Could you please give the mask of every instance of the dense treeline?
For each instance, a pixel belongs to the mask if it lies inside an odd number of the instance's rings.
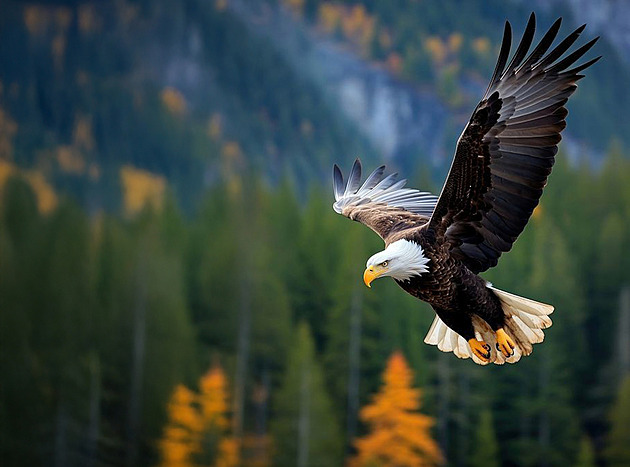
[[[273,465],[295,465],[299,392],[310,396],[310,465],[339,465],[352,454],[351,441],[365,432],[356,415],[380,386],[380,377],[390,353],[399,348],[406,357],[424,394],[423,411],[438,420],[433,433],[450,465],[480,464],[493,457],[508,465],[592,465],[593,457],[616,466],[627,462],[628,383],[621,387],[622,378],[630,372],[630,299],[620,308],[620,293],[629,286],[630,165],[615,149],[602,170],[594,175],[588,167],[570,168],[560,158],[542,203],[516,246],[487,277],[502,289],[556,305],[553,326],[531,356],[512,366],[482,368],[422,343],[433,315],[428,307],[403,293],[393,282],[382,280],[369,290],[360,282],[365,258],[382,247],[376,235],[332,212],[330,192],[314,186],[306,202],[299,202],[289,181],[271,189],[256,177],[236,175],[209,191],[194,217],[182,217],[175,203],[166,199],[161,208],[123,217],[87,214],[72,201],[64,200],[53,212],[41,215],[29,184],[16,177],[5,184],[1,194],[0,239],[0,375],[0,455],[4,465],[157,465],[158,443],[167,419],[167,404],[177,384],[192,388],[209,366],[220,364],[227,372],[232,403],[230,433],[237,439],[255,434],[273,439]],[[305,366],[310,368],[307,384],[298,376]]]
[[[188,0],[182,2],[130,0],[115,2],[80,1],[38,2],[11,0],[3,3],[0,18],[0,156],[27,168],[40,170],[61,191],[75,195],[91,209],[103,208],[113,211],[119,202],[118,172],[121,165],[127,164],[168,177],[175,196],[186,207],[193,206],[205,186],[221,172],[221,154],[231,154],[235,165],[262,166],[267,177],[278,180],[287,171],[306,181],[327,171],[333,154],[371,154],[371,149],[347,121],[325,100],[321,91],[301,75],[267,40],[254,35],[236,15],[219,2]]]

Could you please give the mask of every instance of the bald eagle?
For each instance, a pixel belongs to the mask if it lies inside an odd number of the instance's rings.
[[[424,341],[461,358],[470,358],[480,365],[514,363],[532,352],[533,344],[543,342],[543,330],[551,325],[552,306],[501,291],[477,275],[496,265],[501,254],[510,250],[538,204],[554,162],[567,114],[565,106],[584,70],[597,61],[601,56],[569,69],[596,43],[597,37],[560,59],[577,40],[585,26],[581,26],[549,51],[560,28],[561,18],[556,21],[528,55],[535,31],[535,15],[531,14],[518,48],[508,63],[512,38],[510,22],[506,22],[497,64],[485,94],[473,112],[457,143],[454,158],[440,196],[405,187],[405,180],[397,181],[397,174],[384,176],[384,166],[376,168],[361,185],[361,163],[356,159],[346,182],[338,166],[333,168],[334,211],[369,227],[384,240],[386,248],[369,258],[363,278],[368,288],[375,278],[390,276],[408,293],[430,304],[437,314]]]

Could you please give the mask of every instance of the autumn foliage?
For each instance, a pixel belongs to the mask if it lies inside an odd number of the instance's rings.
[[[199,395],[180,384],[175,389],[168,405],[168,422],[164,429],[163,436],[159,443],[159,448],[161,455],[161,467],[192,467],[198,465],[212,465],[216,467],[233,467],[239,464],[239,445],[237,440],[229,435],[228,430],[229,399],[227,379],[221,366],[215,364],[199,381]],[[210,457],[210,464],[206,462]]]
[[[388,361],[383,377],[384,383],[379,392],[375,395],[372,403],[364,407],[360,412],[360,418],[369,428],[369,433],[354,442],[358,454],[350,462],[351,467],[357,467],[377,465],[382,466],[431,466],[441,464],[443,460],[439,447],[431,436],[430,429],[434,423],[433,418],[419,413],[421,391],[412,387],[413,374],[401,352],[397,351],[392,354]]]

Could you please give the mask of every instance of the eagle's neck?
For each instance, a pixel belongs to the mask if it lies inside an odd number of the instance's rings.
[[[415,276],[428,272],[429,270],[428,264],[430,259],[426,257],[423,249],[418,243],[404,239],[402,239],[390,244],[385,251],[396,260],[391,261],[392,269],[388,275],[399,281],[406,281]]]

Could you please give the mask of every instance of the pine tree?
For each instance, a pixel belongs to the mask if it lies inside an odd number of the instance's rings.
[[[620,467],[630,465],[630,376],[626,376],[619,389],[617,399],[613,406],[611,413],[611,428],[608,438],[608,442],[605,454],[609,466],[614,467]]]
[[[276,457],[275,464],[281,466],[296,466],[300,467],[330,465],[340,465],[342,446],[340,432],[332,410],[332,404],[324,385],[322,368],[317,360],[313,341],[307,324],[303,323],[298,326],[292,353],[289,357],[288,366],[280,389],[275,396],[275,418],[270,428],[274,436]]]
[[[470,465],[473,467],[497,467],[500,465],[499,452],[499,448],[494,428],[494,423],[491,410],[485,410],[481,412],[479,421],[477,426],[476,433],[475,448],[473,452]]]
[[[369,433],[355,442],[358,453],[349,464],[357,467],[375,465],[415,466],[427,466],[440,464],[443,460],[441,451],[429,432],[435,421],[430,417],[419,413],[421,402],[421,391],[412,387],[413,375],[402,353],[397,351],[392,354],[388,361],[383,376],[383,385],[371,404],[364,407],[360,413],[361,420],[369,426]]]
[[[574,467],[595,467],[596,465],[595,453],[594,450],[593,445],[589,437],[585,435],[582,438],[580,444],[580,448],[576,462]]]

